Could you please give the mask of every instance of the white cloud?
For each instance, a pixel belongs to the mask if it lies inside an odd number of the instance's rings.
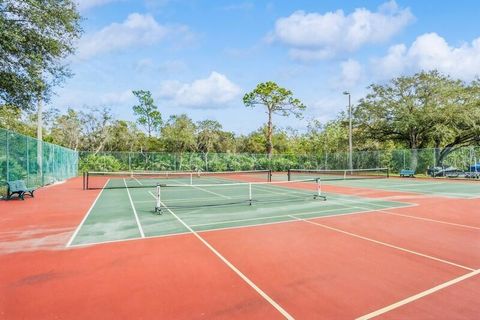
[[[126,20],[121,23],[113,23],[97,32],[86,36],[80,40],[77,57],[84,59],[89,58],[98,54],[124,49],[135,46],[151,45],[159,42],[164,39],[169,35],[177,33],[184,37],[190,37],[188,28],[184,26],[174,27],[168,27],[160,24],[150,15],[144,15],[137,13],[133,13],[128,16]]]
[[[396,76],[405,73],[414,72],[422,70],[431,70],[436,69],[457,78],[468,80],[480,75],[480,37],[474,40],[470,43],[465,43],[457,47],[450,46],[445,39],[435,33],[428,33],[420,36],[413,42],[409,48],[402,44],[390,47],[387,55],[379,59],[373,60],[373,64],[377,74],[386,78]]]
[[[296,59],[307,60],[331,58],[341,51],[353,52],[365,44],[385,42],[400,31],[414,19],[409,9],[400,9],[394,0],[379,7],[377,12],[372,12],[364,8],[357,8],[353,13],[346,15],[341,9],[334,12],[318,13],[307,13],[303,11],[296,11],[288,17],[278,19],[275,24],[274,32],[269,35],[269,40],[275,42],[282,43],[290,48],[290,56]]]
[[[208,78],[200,79],[194,81],[190,83],[182,83],[178,81],[165,81],[161,83],[159,94],[162,99],[168,100],[176,106],[187,107],[197,107],[206,109],[211,108],[217,108],[223,106],[237,98],[241,91],[239,87],[225,76],[214,71],[210,75]]]

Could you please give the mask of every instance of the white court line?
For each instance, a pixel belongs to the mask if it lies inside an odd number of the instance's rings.
[[[125,185],[130,202],[131,206],[132,207],[136,222],[142,238],[145,238],[145,235],[139,219],[136,209],[132,200],[130,192],[126,182],[125,177],[123,180]]]
[[[73,245],[70,247],[81,247],[85,246],[107,244],[112,243],[134,241],[146,239],[151,239],[167,237],[189,234],[191,232],[180,232],[176,233],[152,236],[145,236],[145,238],[134,238],[104,241]],[[197,231],[201,233],[205,233],[226,230],[245,228],[251,228],[277,224],[299,222],[297,219],[288,220],[271,222],[234,226]],[[384,209],[370,209],[366,210],[351,212],[329,215],[312,217],[308,219],[315,219],[328,218],[349,215],[361,214],[375,212],[382,212]],[[343,210],[355,207],[347,207],[327,210],[319,212],[307,212],[294,214],[294,216],[299,215],[301,216],[318,214],[322,212],[329,212],[339,210]],[[235,222],[239,222],[257,219],[264,219],[280,217],[288,217],[288,214],[280,216],[270,216],[262,218],[255,218],[239,220],[235,220]],[[192,227],[205,226],[212,224],[225,224],[233,220],[207,224],[191,225]],[[394,207],[397,208],[403,208],[415,206],[417,204],[407,204],[406,206],[400,207]],[[157,198],[151,191],[147,192],[155,199]]]
[[[446,260],[438,258],[415,251],[411,250],[384,242],[376,240],[346,231],[319,223],[305,219],[300,218],[292,216],[294,218],[305,222],[311,224],[319,226],[327,229],[345,234],[357,238],[375,243],[392,248],[405,252],[420,256],[426,258],[437,261],[470,271],[474,271],[476,269],[471,268]]]
[[[467,225],[454,223],[445,221],[427,218],[420,217],[407,215],[398,213],[390,212],[382,212],[387,214],[400,216],[410,218],[438,223],[455,226],[473,229],[480,230],[480,227],[478,227]]]
[[[221,260],[232,270],[243,280],[251,287],[262,297],[283,315],[286,319],[293,320],[294,318],[275,301],[262,290],[251,280],[245,275],[228,260],[202,237],[188,225],[182,220],[171,210],[162,203],[165,208],[182,224],[199,240],[213,253]]]
[[[145,236],[145,238],[137,237],[124,239],[110,240],[103,241],[99,242],[83,243],[77,244],[70,246],[70,248],[81,247],[91,246],[96,245],[110,244],[114,243],[125,242],[135,241],[149,239],[162,238],[167,237],[171,237],[189,234],[191,233],[187,231],[183,232],[182,232],[167,234],[151,236]]]
[[[480,228],[472,226],[454,223],[449,222],[445,221],[426,218],[414,216],[406,215],[394,212],[386,211],[387,210],[391,210],[399,208],[406,208],[403,206],[401,207],[384,207],[385,210],[375,210],[375,211],[389,215],[395,215],[413,219],[422,220],[432,222],[449,225],[473,229],[480,230]],[[365,210],[369,208],[367,208],[356,205],[351,207],[352,208],[361,210]],[[354,202],[362,204],[362,202],[348,199],[344,199],[344,201],[350,202]],[[412,203],[411,204],[411,205],[406,207],[410,207],[419,206],[418,204]],[[382,205],[372,203],[367,203],[369,204],[375,206],[384,206]],[[401,202],[404,203],[408,203],[406,202]],[[365,203],[366,206],[368,204],[366,203]]]
[[[215,228],[204,230],[198,231],[203,233],[207,232],[211,232],[225,230],[245,228],[252,227],[262,227],[260,226],[275,224],[291,222],[298,222],[298,218],[294,220],[290,220],[280,221],[276,222],[262,223],[247,225],[235,226],[219,228]],[[381,209],[373,210],[368,210],[349,212],[322,216],[317,216],[309,218],[305,218],[305,220],[311,220],[324,219],[350,215],[362,214],[381,211]],[[288,214],[284,215],[284,217],[295,216],[293,217],[318,214],[318,212],[313,212],[309,213],[302,213],[290,215]],[[191,225],[194,226],[199,226],[197,225]],[[352,208],[354,207],[349,207]]]
[[[81,222],[77,227],[76,229],[69,240],[66,245],[67,248],[70,247],[74,239],[77,235],[85,222],[90,214],[93,208],[97,202],[101,195],[105,189],[105,187],[108,183],[111,180],[109,179],[108,179],[97,196],[92,204],[84,217]]]
[[[439,285],[402,300],[390,305],[363,316],[356,318],[358,320],[365,320],[373,318],[390,311],[409,303],[429,295],[452,285],[474,276],[480,274],[480,269],[478,269],[466,274],[451,280],[443,283]]]
[[[177,185],[188,187],[191,187],[202,191],[222,197],[226,199],[231,199],[231,197],[211,191],[212,190],[207,190],[203,188],[196,186],[193,184],[186,184],[179,182],[173,181],[177,183]]]
[[[324,185],[335,186],[347,187],[354,188],[369,188],[374,190],[378,190],[390,192],[402,192],[423,195],[432,195],[436,197],[443,198],[451,198],[458,199],[459,197],[462,199],[472,199],[471,194],[467,193],[446,192],[438,191],[423,191],[406,189],[398,188],[392,188],[388,185],[377,187],[370,185],[360,185],[338,184],[327,183],[332,181],[326,181]],[[340,181],[347,181],[351,182],[352,180],[337,180]],[[446,182],[441,182],[444,183]],[[414,184],[417,185],[419,184]],[[429,185],[431,184],[426,184]]]

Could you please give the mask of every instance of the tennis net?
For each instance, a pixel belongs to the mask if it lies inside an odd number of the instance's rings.
[[[180,185],[213,184],[219,184],[233,182],[267,182],[271,181],[271,170],[252,170],[250,171],[234,171],[212,172],[143,172],[85,172],[83,175],[83,190],[100,189],[137,188],[151,188],[155,187],[159,184]]]
[[[291,181],[307,179],[315,179],[317,178],[323,181],[344,180],[359,179],[374,179],[389,178],[389,168],[373,168],[371,169],[362,169],[340,170],[316,170],[294,169],[288,169],[288,181]]]
[[[256,182],[244,183],[201,184],[197,185],[173,185],[159,184],[156,188],[156,192],[150,194],[154,196],[156,201],[155,212],[160,213],[173,209],[190,209],[194,208],[238,205],[253,206],[259,204],[267,204],[291,201],[311,201],[317,199],[326,200],[326,196],[322,194],[321,187],[319,179],[306,179],[308,180],[294,181]]]

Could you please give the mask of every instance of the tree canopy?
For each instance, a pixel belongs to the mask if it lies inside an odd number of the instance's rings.
[[[467,84],[459,80],[454,80],[435,71],[418,73],[412,76],[406,76],[393,79],[390,83],[383,85],[373,85],[369,86],[370,91],[354,110],[354,117],[359,137],[365,141],[369,139],[379,141],[393,141],[413,150],[421,148],[433,147],[441,149],[440,154],[446,154],[455,148],[480,142],[480,93],[480,88],[477,81]],[[438,159],[440,165],[442,160],[441,155]],[[414,162],[411,167],[416,167]]]
[[[0,103],[24,109],[32,109],[38,99],[48,100],[53,87],[61,82],[71,74],[64,62],[66,57],[74,52],[74,41],[81,35],[80,17],[74,0],[5,0],[0,2]]]
[[[300,118],[306,107],[299,99],[293,97],[293,93],[289,90],[278,86],[275,82],[269,81],[267,82],[258,84],[254,90],[244,95],[243,100],[245,106],[252,108],[258,105],[265,106],[267,115],[268,115],[266,137],[267,153],[272,156],[273,150],[272,136],[273,134],[273,122],[272,118],[274,114],[285,116],[293,115],[296,117]]]
[[[146,129],[149,138],[152,136],[152,132],[156,133],[157,136],[163,123],[161,115],[155,103],[150,91],[138,90],[137,91],[133,91],[133,93],[139,100],[139,104],[134,106],[133,107],[133,111],[137,118],[137,122]]]

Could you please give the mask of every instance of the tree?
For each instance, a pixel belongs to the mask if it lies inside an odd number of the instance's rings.
[[[197,149],[204,153],[208,153],[214,151],[218,151],[222,130],[222,126],[218,121],[212,120],[205,120],[197,123]]]
[[[293,97],[293,94],[290,90],[280,87],[274,82],[269,81],[269,82],[258,84],[256,88],[251,92],[244,95],[243,101],[246,106],[252,108],[258,105],[265,106],[268,117],[266,135],[266,142],[267,152],[270,158],[273,151],[272,134],[273,136],[273,122],[272,118],[274,114],[285,116],[293,115],[298,118],[301,118],[302,114],[306,107],[300,100]]]
[[[30,135],[35,130],[25,122],[21,109],[15,107],[9,106],[3,105],[5,106],[0,106],[0,128],[2,128],[24,134]]]
[[[0,101],[24,109],[32,109],[37,101],[48,100],[52,87],[58,84],[71,74],[64,62],[66,57],[74,52],[74,41],[81,36],[80,17],[74,0],[30,0],[26,1],[12,0],[2,0],[0,4]]]
[[[166,152],[170,152],[178,153],[191,152],[196,151],[196,139],[195,134],[196,130],[196,126],[192,120],[185,114],[179,115],[174,115],[170,117],[166,124],[162,129],[162,140],[164,144]]]
[[[67,112],[63,115],[59,115],[55,120],[51,130],[51,134],[52,142],[74,150],[78,150],[81,146],[83,126],[81,115],[73,109],[68,108]]]
[[[366,137],[378,140],[391,140],[401,142],[413,151],[411,168],[416,170],[417,162],[417,149],[427,147],[433,131],[433,124],[439,122],[441,97],[441,87],[445,86],[450,80],[436,72],[422,72],[414,75],[396,78],[386,85],[373,85],[369,87],[371,91],[365,98],[361,99],[359,104],[354,110],[354,120]]]
[[[456,150],[462,147],[480,144],[480,80],[475,80],[469,86],[459,81],[452,81],[449,86],[445,86],[442,91],[442,102],[436,122],[432,123],[432,138],[436,154],[436,165],[441,166],[447,155]]]
[[[89,112],[87,113],[82,112],[80,115],[82,124],[83,124],[82,149],[84,150],[93,151],[95,155],[99,152],[103,151],[105,146],[109,139],[110,130],[112,122],[113,117],[109,108],[105,107],[101,108],[90,108]]]
[[[139,100],[140,104],[133,107],[134,114],[138,117],[137,122],[145,128],[147,132],[149,139],[152,135],[152,132],[159,132],[160,128],[162,124],[162,119],[161,114],[158,110],[158,108],[155,104],[151,94],[149,91],[137,90],[139,91],[133,91],[133,93]]]
[[[108,137],[107,143],[105,145],[105,150],[114,151],[120,151],[127,152],[139,150],[145,137],[144,133],[139,131],[135,124],[131,122],[122,120],[115,120],[110,126],[108,132],[109,132]]]

